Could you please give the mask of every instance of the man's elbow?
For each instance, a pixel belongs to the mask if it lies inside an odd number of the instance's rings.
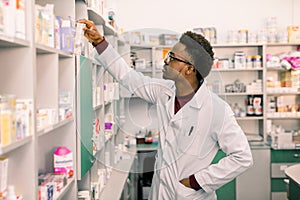
[[[253,158],[251,154],[245,157],[243,162],[243,166],[247,169],[251,168],[254,164]]]

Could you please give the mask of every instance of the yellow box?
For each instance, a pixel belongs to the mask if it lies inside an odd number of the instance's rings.
[[[291,43],[299,43],[300,41],[300,26],[288,26],[288,42]]]

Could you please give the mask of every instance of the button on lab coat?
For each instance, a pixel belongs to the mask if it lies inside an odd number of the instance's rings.
[[[152,79],[130,68],[118,53],[109,45],[105,51],[99,55],[95,55],[96,60],[100,62],[102,66],[112,73],[119,81],[125,87],[132,93],[157,106],[157,110],[159,133],[159,141],[152,184],[149,199],[165,200],[216,199],[215,190],[236,177],[248,169],[253,163],[251,152],[248,142],[243,132],[237,123],[230,107],[227,103],[209,90],[204,82],[192,99],[174,115],[175,86],[173,81],[160,79]],[[179,181],[190,176],[194,174],[197,181],[202,188],[198,191],[184,186]],[[216,165],[211,162],[220,148],[227,156],[219,161]]]

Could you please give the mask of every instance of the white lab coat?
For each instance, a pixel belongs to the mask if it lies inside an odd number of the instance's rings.
[[[152,79],[141,74],[128,67],[126,63],[116,51],[109,45],[105,51],[100,55],[96,54],[95,58],[101,63],[119,79],[120,83],[126,85],[131,92],[151,103],[156,104],[160,131],[159,143],[156,157],[155,170],[149,199],[166,200],[177,200],[203,199],[207,200],[216,199],[216,195],[214,191],[226,183],[230,181],[250,167],[253,163],[251,152],[248,142],[243,132],[237,123],[233,113],[228,104],[216,95],[209,91],[204,82],[193,98],[174,115],[175,86],[173,81],[158,79]],[[186,187],[178,181],[188,177],[194,174],[197,181],[203,189],[197,191]],[[220,148],[228,155],[216,164],[210,164]]]

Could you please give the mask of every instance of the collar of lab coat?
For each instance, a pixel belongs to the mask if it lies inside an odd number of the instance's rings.
[[[174,115],[174,107],[176,91],[174,89],[172,94],[170,91],[167,91],[166,94],[168,97],[168,99],[166,103],[166,107],[169,113],[169,117],[174,119],[171,121],[182,119],[183,115],[182,116],[182,112],[188,112],[188,109],[192,108],[200,110],[205,100],[208,100],[210,96],[210,94],[205,82],[204,82],[198,90],[192,99],[182,108],[178,111],[176,115]]]

